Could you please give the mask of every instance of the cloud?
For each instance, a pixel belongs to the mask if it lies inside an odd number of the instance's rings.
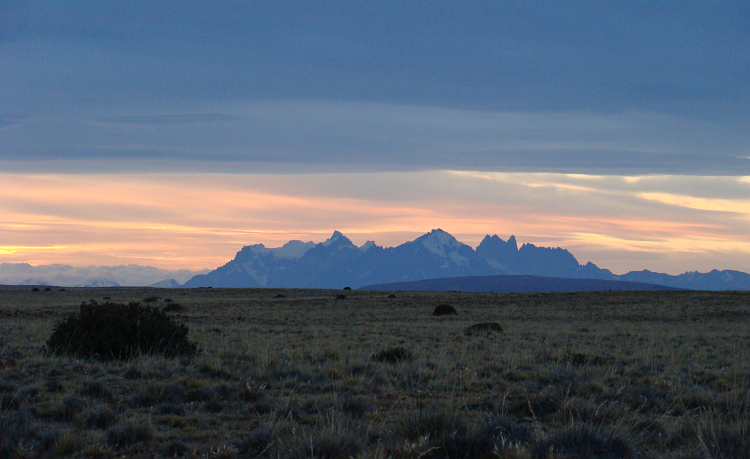
[[[636,177],[553,174],[424,171],[412,172],[265,175],[241,174],[0,175],[0,237],[5,247],[0,248],[0,262],[14,262],[113,265],[141,264],[170,269],[183,266],[191,269],[214,268],[227,262],[242,246],[261,242],[275,248],[292,239],[321,242],[338,229],[360,245],[370,239],[387,246],[399,245],[439,226],[475,247],[486,234],[516,235],[520,242],[569,248],[581,261],[592,261],[617,273],[648,268],[676,274],[688,270],[733,269],[750,271],[750,241],[746,232],[750,213],[746,201],[736,197],[750,195],[750,182],[746,178],[665,176]],[[674,197],[674,201],[652,199],[655,195]]]
[[[169,115],[151,116],[126,116],[98,118],[94,123],[99,123],[103,125],[112,125],[116,126],[120,125],[135,126],[168,125],[178,125],[200,123],[208,123],[234,121],[242,118],[232,115],[209,113],[204,113],[200,114]]]
[[[223,104],[188,107],[161,107],[158,114],[131,114],[90,118],[41,119],[6,134],[0,160],[9,169],[45,171],[45,160],[52,170],[87,171],[114,169],[121,171],[167,171],[262,172],[277,173],[324,171],[454,170],[518,171],[632,175],[657,174],[750,175],[750,161],[744,157],[750,140],[745,132],[738,134],[718,123],[655,113],[634,112],[602,114],[579,112],[554,113],[473,111],[375,103],[295,100]]]

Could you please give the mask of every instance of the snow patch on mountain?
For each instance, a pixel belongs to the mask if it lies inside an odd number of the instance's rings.
[[[437,229],[420,238],[423,246],[431,253],[444,257],[450,250],[454,250],[460,247],[461,244],[450,234],[440,229]]]

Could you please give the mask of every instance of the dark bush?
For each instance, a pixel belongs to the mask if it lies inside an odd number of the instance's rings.
[[[189,329],[184,325],[178,324],[164,312],[148,306],[140,306],[137,302],[127,305],[112,303],[99,304],[95,302],[81,304],[79,313],[75,313],[57,324],[46,344],[46,351],[54,354],[97,358],[105,360],[116,359],[126,360],[145,354],[162,354],[169,357],[180,355],[195,355],[198,346],[187,339]]]
[[[372,355],[372,360],[380,362],[391,363],[396,363],[404,361],[409,361],[413,359],[412,355],[406,348],[398,346],[400,347],[396,347],[385,349],[377,353]]]
[[[435,308],[432,314],[433,316],[456,315],[457,315],[457,312],[455,308],[448,304],[441,304]]]
[[[479,323],[468,327],[464,330],[464,334],[468,336],[484,333],[502,333],[502,328],[499,323],[493,322],[487,322],[485,323]]]
[[[338,300],[343,300],[347,298],[345,294],[337,294],[335,298]]]
[[[397,296],[394,294],[389,294],[387,297],[387,298],[392,299],[396,298]]]
[[[348,287],[344,287],[343,290],[351,291],[352,289],[351,287],[347,286]]]
[[[165,312],[181,312],[185,310],[186,308],[180,304],[175,302],[171,302],[173,303],[170,303],[162,309]]]
[[[146,303],[158,302],[160,298],[160,297],[155,296],[151,296],[144,299],[143,302]]]

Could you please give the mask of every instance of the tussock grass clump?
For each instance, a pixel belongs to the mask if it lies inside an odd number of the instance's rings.
[[[434,316],[456,315],[458,314],[455,308],[449,304],[439,304],[434,310],[432,314]]]
[[[45,347],[46,351],[53,354],[96,358],[104,360],[120,359],[128,360],[141,355],[152,354],[162,354],[168,357],[183,355],[195,355],[198,346],[187,339],[188,328],[178,323],[158,309],[133,303],[128,305],[112,303],[99,304],[95,302],[81,304],[79,313],[75,313],[57,324]]]
[[[372,355],[371,359],[374,361],[386,363],[397,363],[405,361],[409,361],[413,360],[413,356],[411,352],[405,348],[401,346],[397,346],[379,351],[379,352]]]
[[[141,442],[148,442],[154,437],[153,427],[149,424],[141,424],[130,422],[112,428],[107,431],[107,440],[108,442],[121,447]]]
[[[536,457],[549,457],[552,451],[555,458],[566,459],[572,459],[584,457],[606,459],[632,458],[636,456],[636,452],[628,440],[621,437],[601,430],[589,424],[577,424],[555,431],[545,440],[536,442],[532,451]]]
[[[464,330],[464,334],[468,336],[479,334],[488,333],[502,333],[503,330],[500,324],[496,322],[486,322],[472,325],[468,327]]]

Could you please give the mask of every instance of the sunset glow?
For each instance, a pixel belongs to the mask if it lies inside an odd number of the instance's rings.
[[[750,217],[750,207],[745,200],[692,197],[680,194],[680,177],[642,178],[635,189],[634,180],[621,177],[554,174],[496,174],[445,172],[255,176],[218,174],[166,175],[31,175],[3,174],[0,195],[0,234],[5,243],[0,249],[0,262],[91,264],[145,264],[162,268],[212,269],[228,261],[242,246],[259,243],[273,248],[293,239],[321,242],[337,229],[360,245],[370,239],[383,246],[399,245],[439,226],[473,247],[486,235],[516,236],[520,243],[567,247],[583,262],[590,261],[617,272],[644,269],[637,261],[646,253],[663,260],[665,270],[675,273],[702,268],[695,258],[710,253],[709,260],[724,259],[723,269],[750,269],[750,237],[745,230]],[[655,188],[671,192],[642,192],[644,182],[652,180]],[[744,178],[718,178],[729,183],[750,185]],[[363,192],[353,197],[346,190],[356,182]],[[631,260],[621,261],[623,252],[636,256]],[[381,190],[376,184],[390,184]]]

